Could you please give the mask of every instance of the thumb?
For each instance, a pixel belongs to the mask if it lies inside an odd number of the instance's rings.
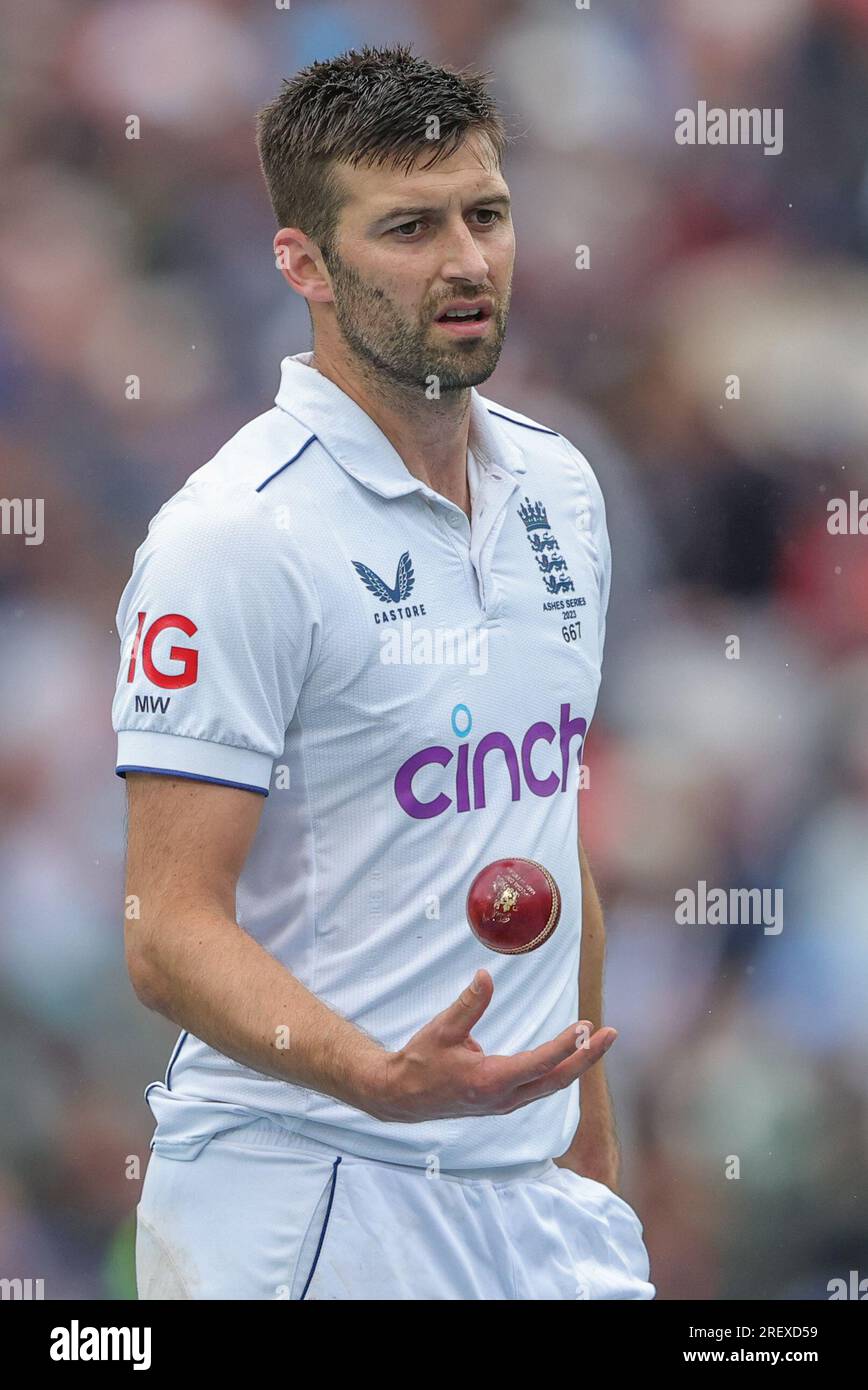
[[[439,1021],[443,1032],[449,1041],[459,1041],[468,1036],[487,1008],[493,995],[494,987],[492,978],[487,970],[479,969],[469,987],[462,991],[457,1000],[439,1015]]]

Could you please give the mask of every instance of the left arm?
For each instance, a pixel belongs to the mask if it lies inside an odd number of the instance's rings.
[[[620,1179],[621,1156],[612,1103],[604,1068],[601,1060],[579,1080],[581,1110],[580,1123],[569,1149],[554,1162],[616,1190]],[[601,904],[581,842],[579,848],[582,883],[582,937],[579,978],[580,1018],[593,1021],[599,1028],[603,1023],[603,980],[606,938]]]

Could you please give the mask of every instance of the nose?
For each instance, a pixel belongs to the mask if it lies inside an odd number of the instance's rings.
[[[460,280],[473,285],[482,285],[488,282],[490,269],[488,261],[466,223],[461,218],[449,231],[448,240],[441,272],[443,279],[447,281]]]

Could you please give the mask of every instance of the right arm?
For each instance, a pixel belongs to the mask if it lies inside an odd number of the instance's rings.
[[[321,1002],[236,922],[236,885],[261,817],[263,798],[258,794],[201,781],[128,772],[129,816],[126,895],[138,899],[140,918],[125,921],[126,960],[131,981],[139,1000],[225,1055],[261,1073],[359,1104],[363,1078],[384,1055],[381,1047]]]
[[[494,985],[487,971],[479,971],[471,986],[396,1052],[389,1052],[315,996],[236,922],[236,887],[261,817],[263,798],[255,793],[198,780],[128,772],[129,818],[126,895],[138,901],[138,916],[129,913],[125,922],[126,959],[138,999],[223,1054],[260,1073],[334,1097],[383,1121],[408,1121],[509,1112],[573,1083],[603,1055],[614,1030],[598,1029],[584,1046],[576,1047],[590,1024],[571,1026],[550,1043],[512,1057],[486,1057],[470,1032],[491,1001]]]

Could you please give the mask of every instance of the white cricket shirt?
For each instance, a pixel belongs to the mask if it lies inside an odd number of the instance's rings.
[[[265,797],[261,822],[237,889],[241,925],[318,997],[393,1051],[455,998],[482,965],[491,972],[496,993],[473,1034],[487,1053],[511,1054],[547,1041],[577,1019],[581,910],[577,801],[583,740],[597,701],[610,577],[610,554],[601,491],[587,461],[564,437],[471,391],[469,476],[473,518],[413,476],[373,420],[301,354],[284,359],[276,406],[247,424],[160,509],[138,551],[116,615],[122,655],[113,707],[119,775],[136,768],[246,788]],[[369,1158],[450,1168],[498,1167],[556,1156],[569,1145],[579,1120],[578,1086],[503,1116],[388,1125],[327,1096],[263,1076],[182,1032],[163,1080],[145,1092],[157,1122],[155,1150],[192,1158],[212,1134],[259,1116]],[[562,893],[561,923],[540,949],[517,957],[491,953],[472,935],[464,915],[468,886],[483,865],[509,855],[536,859],[552,873]]]

